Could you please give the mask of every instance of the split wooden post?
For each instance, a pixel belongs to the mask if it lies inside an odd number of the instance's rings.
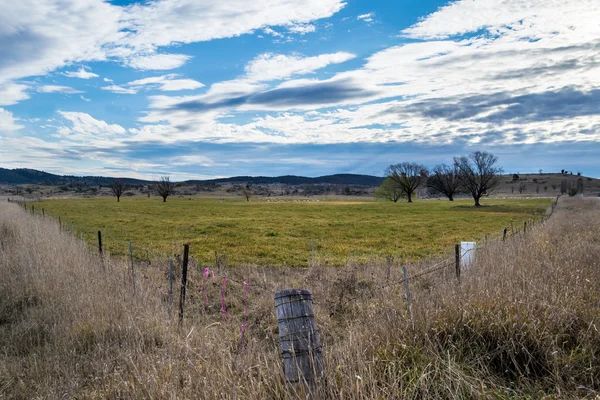
[[[315,391],[317,378],[323,376],[323,359],[322,348],[312,306],[312,295],[310,291],[302,289],[285,289],[275,293],[274,300],[283,360],[286,382],[291,383],[301,383],[311,391]]]
[[[461,278],[460,251],[460,244],[456,244],[455,247],[455,270],[457,279],[459,283],[461,282]]]
[[[503,235],[503,239],[501,240],[505,241],[507,236],[507,228],[504,228]]]
[[[188,266],[189,248],[189,244],[184,244],[184,251],[182,268],[181,285],[180,292],[179,315],[179,320],[178,325],[180,329],[183,323],[184,309],[184,305],[186,292],[187,274]]]
[[[173,318],[172,317],[173,294],[173,284],[174,276],[173,265],[173,261],[171,258],[169,261],[169,288],[168,307],[168,311],[169,319]]]
[[[103,254],[102,236],[100,229],[98,232],[98,241],[99,253],[101,257]]]
[[[406,266],[403,266],[403,273],[405,285],[406,294],[408,309],[411,321],[414,325],[414,320],[413,316],[412,305],[411,292],[410,292],[408,275],[407,268]]]
[[[132,246],[132,242],[130,239],[129,244],[129,246],[131,263],[132,279],[133,293],[135,296],[136,291],[135,276],[134,262],[133,255]]]
[[[524,221],[524,229],[523,233],[525,234],[527,230],[527,221]]]

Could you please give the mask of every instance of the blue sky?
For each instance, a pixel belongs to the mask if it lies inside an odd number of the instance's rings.
[[[430,166],[476,150],[495,152],[507,172],[559,171],[564,168],[599,178],[600,102],[600,3],[596,0],[472,0],[444,1],[240,0],[216,1],[198,0],[113,1],[89,0],[29,0],[0,4],[0,167],[23,167],[76,175],[112,175],[152,178],[168,174],[175,179],[207,178],[240,175],[320,175],[336,173],[382,174],[388,164],[411,160]]]

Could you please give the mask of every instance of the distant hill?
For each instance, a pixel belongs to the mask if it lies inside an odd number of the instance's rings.
[[[265,184],[276,184],[276,183],[292,185],[311,184],[329,184],[350,185],[373,186],[377,186],[381,184],[384,178],[369,175],[347,174],[336,174],[312,178],[290,175],[275,177],[268,177],[260,176],[256,177],[246,176],[241,176],[208,180],[194,180],[184,182],[189,184],[232,183]]]
[[[242,176],[205,180],[191,180],[183,182],[185,184],[213,184],[232,183],[265,184],[273,184],[278,183],[291,185],[312,184],[330,184],[347,185],[376,186],[380,185],[384,178],[369,175],[347,174],[336,174],[312,178],[290,175],[275,177],[268,177],[260,176],[256,177],[246,176]],[[86,176],[81,177],[62,175],[57,175],[32,169],[10,169],[0,168],[0,184],[29,184],[52,185],[77,184],[86,185],[107,185],[111,183],[114,178],[110,177]],[[143,185],[153,183],[152,181],[128,178],[118,178],[130,185]]]
[[[0,168],[0,184],[35,184],[58,185],[69,184],[73,183],[87,185],[108,185],[114,179],[110,177],[102,177],[88,176],[80,177],[64,175],[57,175],[32,169],[8,169]],[[151,182],[137,179],[125,178],[120,178],[127,184],[146,184]]]

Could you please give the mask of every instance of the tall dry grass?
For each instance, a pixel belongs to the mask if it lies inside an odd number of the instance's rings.
[[[204,281],[200,269],[191,268],[183,329],[168,317],[166,299],[168,283],[165,264],[136,265],[136,294],[132,291],[130,266],[126,260],[101,259],[67,234],[58,231],[56,223],[26,214],[12,203],[0,205],[0,398],[130,398],[281,399],[297,397],[301,394],[284,384],[272,295],[277,288],[299,287],[312,289],[325,353],[325,373],[315,397],[324,399],[473,398],[592,398],[600,393],[600,203],[596,200],[564,199],[549,221],[505,242],[491,242],[477,252],[476,260],[458,285],[451,267],[411,281],[414,321],[408,315],[399,265],[391,264],[389,281],[386,266],[376,261],[337,268],[323,268],[316,253],[309,269],[236,268],[225,271],[230,279],[226,295],[227,317],[220,316],[220,279]],[[247,330],[240,341],[240,324],[244,313],[241,280],[249,282]],[[199,288],[206,287],[209,302],[206,308]],[[409,266],[413,275],[428,264]]]

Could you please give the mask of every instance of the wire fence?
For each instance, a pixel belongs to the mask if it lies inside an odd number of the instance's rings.
[[[227,262],[226,255],[215,252],[215,263],[213,268],[201,265],[188,257],[189,245],[184,245],[184,256],[176,255],[165,260],[169,268],[168,312],[171,319],[174,298],[173,285],[177,280],[173,271],[174,266],[181,270],[180,285],[180,324],[184,313],[185,291],[187,275],[187,270],[191,267],[201,274],[198,282],[202,303],[202,312],[205,313],[208,303],[208,284],[212,281],[220,282],[220,313],[222,322],[232,320],[227,310],[226,296],[231,284],[237,285],[243,300],[243,318],[240,328],[240,340],[243,340],[248,314],[248,294],[251,289],[259,289],[271,292],[275,289],[272,286],[258,282],[249,283],[248,279],[235,279],[229,274],[223,272]],[[511,227],[506,227],[500,232],[486,235],[475,247],[464,250],[460,244],[455,244],[454,255],[438,261],[433,264],[409,274],[409,268],[415,270],[417,265],[403,267],[405,272],[402,278],[390,281],[389,272],[392,256],[388,260],[388,271],[386,281],[382,284],[373,286],[373,290],[381,290],[402,285],[406,286],[406,297],[410,309],[410,287],[408,283],[441,271],[445,271],[453,267],[455,274],[455,279],[460,282],[464,261],[478,251],[484,249],[490,244],[514,239],[523,235],[535,225],[544,223],[553,215],[560,196],[551,204],[550,211],[539,220],[531,219],[524,221],[522,227],[516,227],[511,222]],[[136,267],[140,269],[140,264],[152,264],[147,245],[145,257],[135,256],[134,251],[133,240],[120,238],[113,235],[108,235],[99,230],[93,230],[73,227],[72,223],[46,214],[44,209],[23,201],[8,198],[8,202],[18,204],[27,212],[46,219],[52,219],[57,222],[59,231],[73,236],[81,241],[82,246],[86,246],[87,250],[96,250],[101,258],[110,262],[111,255],[102,240],[111,239],[111,244],[120,243],[126,248],[124,253],[131,262],[131,281],[134,294],[136,282]],[[337,305],[342,306],[360,299],[363,295],[359,294],[345,299]],[[163,264],[162,260],[159,265]]]

